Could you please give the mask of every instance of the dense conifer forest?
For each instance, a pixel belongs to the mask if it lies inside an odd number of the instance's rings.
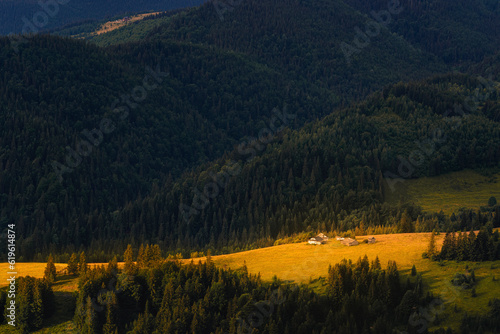
[[[89,269],[79,278],[79,291],[75,314],[75,322],[84,333],[109,333],[128,331],[132,333],[239,333],[257,331],[264,333],[363,333],[369,330],[374,333],[387,333],[396,328],[413,328],[406,320],[416,306],[426,306],[437,297],[424,293],[419,275],[408,279],[406,285],[401,284],[397,264],[390,260],[387,269],[382,270],[378,257],[370,264],[366,256],[355,263],[345,261],[330,268],[327,283],[327,295],[318,295],[305,286],[290,285],[278,280],[268,283],[262,282],[258,276],[248,274],[245,267],[235,271],[218,268],[211,261],[201,264],[180,265],[173,261],[143,269],[130,267],[123,273],[116,272],[111,264],[106,268]]]
[[[496,276],[476,278],[475,268],[494,270],[500,257],[500,206],[494,196],[480,206],[460,207],[451,214],[427,211],[416,202],[390,201],[411,180],[468,170],[493,178],[500,170],[500,4],[494,0],[384,1],[337,0],[153,1],[58,1],[56,14],[52,2],[0,0],[0,35],[21,31],[40,10],[50,19],[28,29],[39,34],[0,36],[0,233],[15,229],[15,261],[48,262],[42,278],[22,276],[0,293],[0,315],[4,324],[9,321],[9,291],[16,290],[18,332],[27,333],[41,329],[62,306],[71,314],[75,331],[88,334],[143,333],[412,333],[453,333],[452,328],[441,328],[438,316],[429,321],[431,310],[447,303],[418,268],[399,270],[395,261],[381,264],[376,256],[331,263],[326,276],[300,284],[275,277],[266,281],[246,267],[216,266],[210,255],[226,254],[306,239],[319,233],[350,236],[431,231],[428,251],[418,258],[432,266],[464,266],[466,270],[442,280],[476,299],[478,283],[496,288]],[[499,332],[500,301],[494,293],[479,313],[469,314],[454,307],[453,316],[462,333]],[[87,36],[106,19],[116,19],[131,12],[162,11],[202,4],[198,7],[164,12],[93,39]],[[64,295],[59,285],[78,280],[73,296]],[[206,255],[204,262],[183,264],[181,259]],[[446,234],[441,248],[435,244],[438,233]],[[93,262],[109,263],[105,266],[88,266]]]
[[[179,12],[139,42],[128,42],[104,48],[82,41],[44,35],[0,39],[2,80],[0,179],[0,221],[5,224],[15,223],[21,237],[18,242],[24,260],[89,249],[95,254],[121,253],[127,243],[155,242],[171,251],[188,253],[192,250],[211,248],[217,252],[271,244],[277,238],[316,228],[340,231],[398,225],[403,213],[424,232],[443,225],[442,218],[428,217],[416,207],[388,207],[385,202],[386,184],[400,174],[401,156],[407,161],[417,142],[431,141],[434,146],[408,178],[437,175],[460,169],[498,166],[498,92],[494,82],[494,57],[470,69],[474,76],[451,74],[405,84],[396,81],[420,78],[477,60],[477,56],[448,58],[447,44],[430,44],[423,50],[411,46],[429,38],[424,34],[399,37],[390,32],[401,28],[402,21],[413,25],[414,15],[380,4],[379,15],[391,9],[392,23],[380,27],[380,35],[352,57],[351,67],[339,45],[352,42],[358,28],[367,22],[364,12],[377,8],[338,1],[309,3],[289,1],[244,2],[225,13],[222,21],[211,4]],[[487,4],[479,6],[490,18],[488,28],[479,29],[475,16],[461,23],[464,29],[478,30],[488,42],[480,53],[494,55],[497,7]],[[202,194],[214,172],[224,179],[213,200]],[[431,16],[444,14],[448,4],[441,7],[418,6],[418,12]],[[456,21],[462,6],[435,26]],[[470,45],[469,40],[456,38],[457,47]],[[233,162],[238,174],[225,179]],[[448,34],[461,36],[458,27]],[[395,7],[409,9],[404,1]],[[367,100],[353,103],[371,94]]]

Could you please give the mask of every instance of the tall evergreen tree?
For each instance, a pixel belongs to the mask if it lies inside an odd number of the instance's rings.
[[[434,229],[433,232],[431,232],[429,243],[427,250],[427,253],[430,258],[435,255],[437,251],[436,250],[435,233],[436,233]]]
[[[69,275],[74,275],[78,274],[78,257],[76,253],[72,253],[68,262],[67,267],[67,271]]]
[[[129,244],[126,249],[124,253],[124,273],[128,275],[136,275],[137,273],[137,265],[134,263],[133,258],[133,250],[131,245]]]
[[[55,265],[53,259],[52,255],[49,255],[46,267],[44,273],[44,278],[47,279],[48,282],[52,283],[56,280],[56,276],[57,274]]]
[[[87,262],[86,259],[85,252],[83,251],[80,253],[78,267],[78,272],[80,275],[86,272],[88,268]]]

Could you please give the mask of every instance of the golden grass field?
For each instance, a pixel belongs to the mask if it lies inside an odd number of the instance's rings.
[[[430,261],[423,259],[421,254],[427,250],[430,233],[409,233],[401,234],[374,235],[377,241],[374,245],[362,243],[357,246],[343,246],[340,241],[332,240],[323,245],[310,245],[304,242],[300,243],[288,244],[236,253],[211,257],[218,266],[235,269],[243,266],[245,262],[250,273],[260,273],[263,280],[271,280],[274,275],[283,280],[291,280],[298,282],[307,283],[310,278],[326,277],[329,265],[339,263],[343,258],[355,261],[366,254],[371,262],[378,255],[383,267],[387,265],[388,260],[396,260],[399,269],[410,270],[413,264],[427,267]],[[444,235],[436,236],[436,244],[441,245]],[[356,240],[361,241],[367,237],[359,236]],[[187,263],[191,260],[183,260]]]
[[[388,260],[395,260],[400,270],[410,270],[414,263],[417,268],[426,268],[430,265],[430,261],[422,258],[421,254],[427,249],[430,233],[409,233],[405,234],[398,234],[376,235],[377,242],[373,244],[360,243],[360,245],[348,247],[341,245],[339,241],[331,240],[326,244],[317,246],[301,243],[288,244],[258,249],[226,255],[212,256],[213,261],[220,267],[237,269],[246,263],[249,273],[260,274],[263,280],[271,280],[275,275],[280,279],[303,283],[309,282],[310,278],[326,277],[329,265],[340,262],[343,258],[355,261],[366,254],[372,260],[379,256],[382,266],[386,266]],[[44,276],[45,263],[16,263],[17,276],[31,276],[39,278]],[[0,269],[1,286],[7,285],[8,264],[2,262]],[[58,272],[65,268],[66,264],[56,263],[56,268]],[[437,246],[442,243],[443,235],[437,235],[436,240]],[[357,241],[361,241],[367,237],[359,236]],[[193,261],[205,260],[205,258],[193,259]],[[192,260],[181,260],[186,264]]]
[[[213,256],[212,259],[219,267],[237,269],[246,263],[249,273],[260,274],[263,280],[271,280],[275,274],[280,279],[308,284],[312,282],[311,286],[319,291],[322,291],[322,281],[318,284],[317,278],[327,276],[329,264],[339,263],[343,258],[355,261],[366,254],[371,262],[378,255],[384,269],[389,260],[395,260],[403,276],[409,275],[411,267],[415,265],[418,272],[422,274],[426,290],[445,298],[446,309],[438,315],[444,320],[440,325],[458,328],[459,322],[464,313],[473,314],[488,312],[487,302],[492,298],[500,298],[500,261],[479,263],[446,261],[441,264],[422,258],[421,254],[427,249],[431,233],[410,233],[406,234],[375,235],[377,242],[373,244],[360,243],[360,245],[348,247],[341,245],[339,241],[331,240],[325,245],[309,245],[304,242],[270,247],[226,255]],[[469,290],[453,286],[449,283],[456,272],[465,272],[466,265],[474,270],[479,283],[476,287],[477,297],[472,298]],[[58,317],[48,324],[49,329],[38,333],[65,332],[74,332],[68,307],[64,304],[58,311]],[[70,294],[77,289],[77,278],[62,275],[55,284],[54,290],[58,299],[64,303],[69,303]],[[16,263],[18,276],[30,275],[36,277],[43,277],[45,263]],[[7,281],[7,264],[0,264],[2,283]],[[204,258],[181,260],[184,263],[204,261]],[[441,245],[444,235],[436,235],[436,245]],[[58,271],[65,268],[66,264],[55,264]],[[364,236],[357,236],[358,241],[368,238]],[[458,307],[458,314],[453,309],[455,303]],[[4,332],[5,326],[0,326],[0,333]],[[66,319],[62,321],[56,319]]]
[[[263,280],[270,280],[275,275],[281,279],[307,284],[327,275],[329,265],[340,262],[343,258],[355,261],[366,254],[371,262],[377,255],[384,269],[387,265],[388,260],[395,260],[403,275],[409,275],[412,265],[416,266],[418,272],[422,274],[426,291],[431,291],[436,295],[442,296],[445,300],[446,309],[439,315],[443,320],[440,326],[448,326],[457,329],[464,312],[471,314],[480,314],[488,311],[488,301],[492,298],[500,298],[500,261],[480,263],[445,261],[441,265],[437,262],[422,258],[422,253],[427,250],[431,233],[408,233],[402,234],[374,235],[378,242],[374,244],[359,243],[361,245],[349,247],[341,245],[339,241],[331,240],[325,245],[308,245],[306,242],[276,246],[227,255],[213,256],[212,260],[220,267],[238,269],[246,263],[249,273],[260,274]],[[477,297],[472,298],[469,290],[465,290],[451,285],[451,280],[457,271],[464,273],[466,264],[475,271],[478,282],[476,287]],[[444,234],[436,236],[436,243],[439,249],[444,238]],[[453,307],[456,303],[458,309],[458,313],[453,312]],[[356,240],[361,241],[367,237],[359,236]],[[192,261],[205,261],[204,257]],[[310,286],[317,287],[316,282]],[[192,260],[182,260],[188,263]]]
[[[494,195],[500,202],[500,173],[493,173],[489,176],[484,176],[473,170],[464,170],[464,171],[449,173],[434,177],[425,177],[417,179],[406,180],[396,186],[397,191],[392,193],[388,189],[388,202],[396,204],[401,200],[404,202],[412,202],[423,207],[424,211],[434,212],[438,212],[442,210],[445,214],[450,214],[463,207],[478,209],[481,206],[486,206],[489,198]]]

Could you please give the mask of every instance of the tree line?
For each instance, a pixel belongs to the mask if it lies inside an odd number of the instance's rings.
[[[74,321],[83,333],[238,333],[257,331],[267,333],[387,333],[395,329],[408,329],[412,334],[417,331],[409,322],[410,314],[416,319],[424,315],[414,314],[414,310],[429,303],[434,296],[424,294],[421,279],[418,274],[408,277],[405,285],[395,262],[390,260],[386,269],[382,269],[378,257],[370,264],[366,256],[355,263],[345,261],[330,267],[325,283],[327,288],[327,295],[317,294],[304,285],[291,284],[275,279],[270,282],[263,282],[258,275],[249,274],[245,266],[237,270],[228,270],[216,267],[210,257],[204,263],[181,265],[177,260],[153,262],[152,266],[139,268],[131,259],[130,253],[126,256],[129,260],[122,272],[110,264],[106,267],[91,268],[79,277],[79,290]]]

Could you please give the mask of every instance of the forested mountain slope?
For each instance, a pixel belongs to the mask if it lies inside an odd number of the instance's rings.
[[[440,0],[436,1],[428,0],[415,1],[411,0],[398,0],[402,9],[398,16],[393,16],[393,22],[388,26],[391,31],[404,37],[406,41],[441,58],[444,62],[456,65],[465,65],[480,61],[486,56],[493,54],[500,49],[500,2],[492,0]],[[344,2],[362,11],[368,15],[373,11],[377,11],[387,7],[387,0],[366,1],[362,0],[345,0]]]
[[[392,82],[425,77],[433,73],[447,70],[442,63],[432,55],[414,48],[410,43],[395,35],[383,24],[377,24],[369,38],[356,43],[357,29],[365,29],[366,17],[341,1],[316,0],[312,1],[282,0],[269,0],[265,1],[249,0],[230,8],[226,11],[209,3],[179,16],[151,33],[150,38],[171,39],[206,44],[247,54],[260,61],[287,72],[298,78],[327,87],[346,100],[363,97],[374,90]],[[353,53],[344,43],[357,50]]]
[[[136,48],[123,46],[121,50],[107,51],[79,41],[39,35],[20,45],[19,54],[10,51],[8,38],[0,39],[1,98],[0,126],[1,130],[0,181],[1,222],[18,222],[18,234],[27,236],[43,230],[43,242],[56,243],[70,236],[62,230],[77,219],[97,209],[105,211],[114,210],[127,202],[147,193],[154,182],[162,184],[178,176],[186,169],[215,159],[238,143],[243,136],[252,135],[271,119],[275,107],[281,108],[285,100],[297,112],[297,118],[288,120],[290,126],[319,116],[335,101],[327,91],[310,86],[298,85],[280,73],[235,54],[177,42],[161,42]],[[144,88],[145,77],[148,86],[158,86],[148,91]],[[153,52],[163,56],[155,58]],[[154,81],[156,75],[161,82]]]
[[[417,208],[407,207],[406,218],[401,220],[401,208],[391,208],[384,204],[384,195],[393,188],[394,180],[440,174],[465,168],[494,167],[500,163],[500,127],[498,122],[499,102],[498,89],[484,81],[461,75],[449,75],[424,81],[390,86],[361,103],[332,114],[322,120],[295,131],[284,131],[279,139],[266,147],[266,140],[244,141],[238,149],[208,167],[186,175],[144,199],[131,203],[115,214],[103,217],[104,224],[98,222],[99,212],[87,220],[86,231],[91,232],[94,247],[107,247],[95,236],[101,236],[109,244],[110,238],[116,237],[117,242],[152,241],[172,250],[209,247],[213,249],[233,249],[262,240],[268,240],[303,231],[320,230],[337,230],[396,225],[403,232],[412,232],[414,225],[398,225],[406,219],[408,223],[423,218]],[[423,229],[440,228],[438,220],[421,221]],[[79,239],[83,243],[90,240]]]
[[[475,79],[458,76],[444,82],[456,80],[457,89],[431,82],[395,86],[363,103],[366,108],[381,108],[378,114],[368,115],[353,107],[336,110],[390,83],[423,77],[450,69],[438,56],[416,48],[385,26],[347,59],[343,43],[355,46],[359,28],[368,20],[359,10],[340,1],[248,0],[224,12],[222,21],[212,3],[178,13],[138,42],[125,42],[104,49],[82,41],[45,35],[29,36],[20,43],[8,38],[0,38],[0,141],[0,222],[17,224],[21,253],[28,259],[39,253],[92,247],[97,251],[113,247],[110,239],[120,247],[131,237],[143,240],[154,238],[170,249],[181,247],[222,247],[232,241],[243,244],[300,231],[319,219],[327,221],[345,209],[346,214],[369,203],[382,203],[380,172],[397,171],[403,143],[430,133],[414,127],[416,120],[396,117],[378,104],[400,111],[400,106],[419,114],[418,125],[430,128],[440,116],[432,116],[428,109],[436,109],[439,114],[464,100],[477,83]],[[316,141],[326,120],[292,133],[305,142],[284,141],[286,155],[265,155],[273,169],[264,181],[227,186],[231,199],[218,204],[222,197],[199,210],[188,225],[179,212],[179,204],[191,205],[193,185],[207,178],[204,168],[219,168],[231,158],[246,161],[250,151],[238,145],[260,136],[255,148],[259,151],[266,139],[276,139],[280,128],[287,126],[294,129],[329,114],[336,127],[328,125],[322,141],[309,145],[303,134],[309,131]],[[475,143],[468,137],[452,136],[460,150],[433,155],[413,176],[444,172],[461,168],[495,164],[498,158],[496,149]],[[498,109],[495,95],[491,95],[474,117],[464,118],[464,122],[475,122],[468,131],[473,131],[477,141],[488,134],[494,148],[498,123],[492,123]],[[143,208],[161,192],[163,200]],[[323,200],[336,207],[317,210]],[[249,179],[253,171],[245,169],[241,173]],[[388,8],[396,17],[398,10]]]

